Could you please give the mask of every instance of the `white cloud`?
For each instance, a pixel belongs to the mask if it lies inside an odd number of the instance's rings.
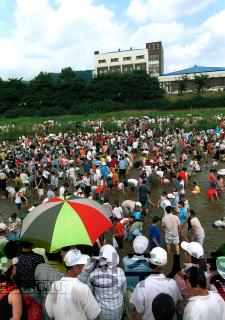
[[[196,65],[211,66],[225,66],[225,10],[217,14],[208,18],[203,24],[191,30],[186,28],[184,32],[183,39],[181,37],[180,41],[166,48],[166,62],[167,71],[172,71],[176,69],[178,70],[180,65],[184,65],[184,67]],[[188,42],[186,36],[188,33],[191,35],[192,41]]]
[[[191,15],[201,11],[206,8],[216,0],[197,0],[199,1],[193,0],[131,0],[130,4],[127,10],[127,15],[135,21],[139,23],[149,20],[156,22],[170,21],[175,19],[180,16]]]
[[[215,0],[144,0],[132,0],[128,9],[128,14],[137,21],[147,21],[137,25],[130,25],[131,20],[119,23],[115,14],[104,5],[95,5],[94,0],[55,0],[52,7],[53,0],[17,0],[14,14],[15,20],[15,27],[8,38],[0,38],[0,76],[5,77],[17,76],[26,78],[30,78],[42,71],[59,72],[63,67],[70,66],[76,70],[94,69],[94,58],[93,51],[98,50],[103,51],[113,51],[119,48],[126,50],[129,46],[143,48],[146,42],[161,40],[163,42],[166,71],[171,71],[196,64],[200,65],[225,66],[225,10],[209,18],[201,25],[190,28],[175,19],[180,15],[198,12]],[[154,19],[148,21],[153,15]]]
[[[113,13],[103,5],[95,6],[92,0],[56,0],[54,8],[50,5],[48,0],[17,0],[17,4],[15,14],[16,28],[12,31],[10,39],[0,39],[0,64],[1,76],[21,75],[21,70],[24,70],[23,75],[29,77],[37,74],[40,70],[49,71],[60,71],[61,68],[70,65],[75,69],[92,68],[94,62],[93,51],[98,49],[103,50],[113,50],[120,47],[125,43],[127,38],[124,24],[116,23]]]
[[[139,46],[144,44],[145,42],[158,41],[162,41],[164,45],[165,44],[167,45],[175,42],[179,42],[182,38],[185,32],[183,23],[172,22],[168,22],[170,23],[150,23],[143,26],[140,26],[137,31],[133,34],[131,38],[133,42],[138,44]]]

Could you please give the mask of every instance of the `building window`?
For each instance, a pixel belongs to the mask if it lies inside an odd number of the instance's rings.
[[[123,60],[126,61],[130,61],[131,59],[131,57],[124,57]]]
[[[136,60],[139,60],[144,59],[144,55],[138,55],[140,56],[136,56]]]
[[[120,60],[117,58],[113,58],[112,57],[111,62],[118,62]]]
[[[121,72],[120,66],[112,66],[114,67],[110,67],[110,72]]]
[[[159,55],[150,55],[149,58],[149,64],[154,65],[159,64]]]
[[[135,64],[135,70],[146,70],[146,63],[142,63],[140,64]]]
[[[108,72],[108,68],[106,67],[100,67],[102,68],[97,68],[97,72],[98,76],[99,74],[103,74]]]
[[[122,67],[122,71],[125,72],[129,72],[133,71],[133,65],[132,64],[130,65],[123,65]]]
[[[99,65],[100,64],[102,63],[106,63],[106,62],[105,58],[104,60],[98,60]]]

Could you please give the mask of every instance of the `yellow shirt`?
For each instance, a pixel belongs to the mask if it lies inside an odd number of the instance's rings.
[[[193,191],[195,191],[195,193],[200,193],[200,187],[197,185],[196,185]]]

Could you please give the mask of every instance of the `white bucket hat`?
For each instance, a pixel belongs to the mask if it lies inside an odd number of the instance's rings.
[[[156,247],[152,249],[150,253],[150,262],[155,265],[158,266],[163,266],[167,264],[167,253],[163,248],[159,247]]]
[[[115,266],[119,264],[119,256],[117,252],[113,246],[109,244],[105,244],[107,245],[103,245],[100,251],[100,257],[105,258],[108,264],[115,265]]]
[[[138,236],[134,239],[133,244],[133,248],[135,253],[139,254],[143,254],[147,249],[148,245],[148,241],[147,237],[141,235],[139,236]]]
[[[181,244],[182,249],[187,252],[188,252],[188,254],[195,258],[199,259],[203,257],[204,255],[204,251],[202,245],[197,242],[190,242],[183,241]]]

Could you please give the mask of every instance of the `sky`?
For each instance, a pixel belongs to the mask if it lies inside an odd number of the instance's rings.
[[[22,77],[26,79],[31,79],[41,71],[50,72],[60,72],[62,68],[70,66],[75,70],[94,69],[94,51],[106,52],[134,48],[145,48],[146,42],[157,41],[162,41],[164,49],[165,73],[186,68],[196,65],[225,67],[225,0],[0,0],[0,76],[4,79],[14,77]]]

